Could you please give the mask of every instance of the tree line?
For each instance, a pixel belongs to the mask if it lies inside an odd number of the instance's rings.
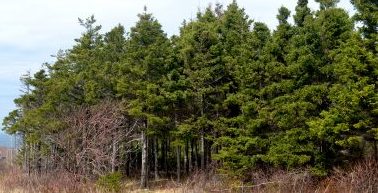
[[[290,10],[284,7],[279,8],[277,16],[278,26],[272,31],[264,23],[253,21],[235,1],[224,8],[220,3],[198,12],[195,18],[182,23],[179,34],[168,38],[160,23],[146,10],[140,14],[137,23],[128,31],[120,24],[106,33],[102,33],[93,16],[79,22],[85,29],[72,48],[57,52],[55,63],[47,63],[35,74],[27,74],[21,78],[24,87],[22,95],[14,101],[17,106],[3,121],[4,131],[21,136],[22,143],[19,153],[19,162],[27,172],[41,172],[61,169],[90,178],[118,171],[129,177],[141,177],[141,187],[148,187],[148,179],[175,176],[178,180],[196,171],[217,167],[220,172],[244,178],[257,168],[283,168],[288,169],[309,167],[314,175],[323,176],[334,166],[345,164],[370,154],[377,157],[378,123],[378,94],[376,85],[378,74],[378,3],[374,0],[351,0],[357,13],[351,18],[345,10],[337,7],[338,0],[317,0],[320,9],[314,11],[309,8],[307,0],[298,0],[292,23],[287,20],[292,16]]]

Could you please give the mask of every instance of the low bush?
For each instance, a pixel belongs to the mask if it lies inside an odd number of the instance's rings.
[[[121,186],[122,174],[119,172],[114,172],[106,175],[100,176],[96,183],[99,187],[105,191],[112,192],[120,192],[121,190]]]

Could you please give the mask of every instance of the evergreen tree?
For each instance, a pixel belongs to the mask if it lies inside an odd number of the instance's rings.
[[[359,158],[363,153],[363,144],[367,142],[365,140],[371,141],[374,137],[369,135],[373,130],[376,124],[373,111],[375,102],[375,85],[373,79],[374,76],[370,70],[376,67],[371,59],[371,55],[364,49],[363,44],[358,34],[354,34],[353,36],[332,52],[333,60],[330,66],[332,69],[334,80],[330,86],[328,95],[329,99],[329,104],[328,109],[323,110],[318,118],[308,122],[312,136],[313,134],[318,144],[319,157],[318,164],[325,164],[321,167],[329,167],[344,161]]]
[[[183,73],[186,81],[188,83],[186,92],[187,96],[187,103],[192,105],[189,109],[191,116],[184,120],[180,127],[182,129],[189,130],[193,133],[195,138],[199,139],[200,153],[200,166],[204,170],[206,158],[205,141],[212,130],[211,122],[215,116],[217,98],[219,92],[216,87],[223,81],[221,72],[224,72],[219,56],[220,49],[217,45],[219,41],[217,33],[218,26],[216,22],[217,18],[213,11],[208,7],[204,13],[199,12],[197,15],[197,21],[193,21],[185,25],[181,30],[180,38],[177,43],[179,50],[179,59],[183,64]]]
[[[196,18],[188,22],[184,21],[179,34],[168,39],[159,22],[147,11],[138,15],[139,20],[129,33],[119,24],[103,35],[93,16],[79,22],[85,29],[72,48],[58,53],[54,63],[45,65],[33,75],[28,74],[21,79],[25,89],[21,96],[14,101],[17,107],[3,121],[4,130],[9,133],[22,135],[22,144],[20,158],[29,172],[56,169],[61,165],[68,171],[91,178],[100,176],[95,171],[107,172],[124,171],[129,178],[135,174],[141,175],[141,187],[146,188],[151,168],[156,179],[165,172],[165,177],[172,177],[173,170],[179,182],[184,174],[189,175],[197,169],[207,170],[210,163],[215,160],[221,171],[243,178],[252,170],[273,167],[289,169],[293,168],[310,167],[315,175],[326,175],[331,168],[370,155],[378,156],[378,131],[377,127],[378,97],[376,85],[378,80],[377,13],[377,2],[370,0],[352,0],[358,12],[351,19],[346,11],[337,7],[338,0],[316,0],[319,4],[319,11],[310,11],[307,0],[298,0],[294,16],[294,24],[288,22],[291,12],[285,7],[279,8],[277,18],[279,25],[271,31],[264,23],[252,21],[243,9],[234,1],[225,8],[220,4],[198,12]],[[110,136],[96,154],[101,154],[101,161],[86,153],[97,146],[97,141],[89,143],[87,139],[95,139],[106,134]],[[360,22],[358,30],[354,29],[353,22]],[[98,109],[101,103],[105,103],[106,108]],[[102,122],[110,122],[116,124],[110,126]],[[79,163],[87,163],[82,169]],[[122,137],[129,134],[135,138]],[[95,169],[99,165],[104,169]],[[116,160],[121,160],[117,166]]]
[[[311,11],[309,7],[308,6],[308,0],[298,0],[297,5],[295,9],[296,13],[294,16],[294,20],[296,25],[300,27],[302,27],[304,23],[307,16],[311,16]]]
[[[354,16],[355,20],[362,23],[362,28],[361,26],[360,30],[362,34],[367,40],[368,45],[369,49],[376,53],[378,52],[377,42],[378,40],[378,31],[377,33],[378,27],[378,2],[374,0],[351,0],[351,3],[356,7],[357,11],[356,15]]]
[[[131,27],[130,37],[127,41],[126,48],[127,52],[124,60],[120,68],[122,76],[118,83],[118,93],[128,103],[126,107],[129,114],[137,118],[141,118],[144,123],[142,130],[142,171],[141,187],[147,187],[148,171],[148,136],[162,126],[165,121],[162,112],[164,109],[164,98],[161,92],[161,89],[166,72],[166,68],[169,57],[170,42],[161,28],[161,26],[155,18],[145,10],[145,13],[139,15],[139,20],[135,27]]]

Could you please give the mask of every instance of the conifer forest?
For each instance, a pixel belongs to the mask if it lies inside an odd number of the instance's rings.
[[[94,16],[78,20],[83,30],[70,49],[57,51],[54,63],[44,63],[38,72],[28,73],[21,77],[22,95],[14,100],[17,107],[3,120],[4,131],[19,137],[21,144],[18,151],[17,163],[25,173],[44,173],[54,171],[64,171],[86,179],[97,179],[107,175],[116,174],[126,178],[137,179],[140,187],[147,188],[154,181],[160,179],[173,179],[179,182],[199,171],[211,171],[245,181],[253,178],[254,171],[278,169],[289,171],[306,168],[313,177],[324,178],[336,167],[342,167],[366,157],[378,158],[378,0],[351,0],[356,12],[352,14],[337,6],[338,0],[316,0],[319,6],[317,10],[310,10],[307,0],[298,0],[294,12],[283,6],[277,12],[278,26],[270,30],[265,23],[254,21],[236,1],[227,5],[217,4],[198,11],[192,18],[183,21],[178,34],[168,37],[158,20],[146,8],[140,13],[134,26],[125,27],[119,24],[106,33],[102,31]]]

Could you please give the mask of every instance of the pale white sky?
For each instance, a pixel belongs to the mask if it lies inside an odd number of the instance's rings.
[[[103,31],[106,32],[119,23],[125,26],[127,30],[134,25],[137,19],[137,14],[143,11],[143,8],[146,4],[149,12],[152,12],[162,25],[165,31],[169,36],[178,33],[178,29],[183,20],[194,18],[198,9],[203,9],[210,4],[221,3],[225,6],[233,0],[116,0],[0,0],[0,117],[1,123],[3,118],[8,112],[14,108],[13,101],[20,93],[20,86],[19,77],[29,71],[34,71],[40,67],[42,63],[54,61],[50,56],[56,53],[60,49],[68,49],[74,44],[74,39],[79,37],[83,27],[78,25],[77,18],[85,18],[93,14],[97,20],[103,27]],[[277,24],[276,16],[278,8],[283,5],[290,9],[293,14],[297,0],[237,0],[239,6],[245,8],[247,14],[255,21],[265,22],[272,30]],[[352,13],[353,9],[348,0],[340,0],[339,7],[345,8],[348,12]],[[310,7],[314,10],[318,8],[317,4],[310,0]]]

